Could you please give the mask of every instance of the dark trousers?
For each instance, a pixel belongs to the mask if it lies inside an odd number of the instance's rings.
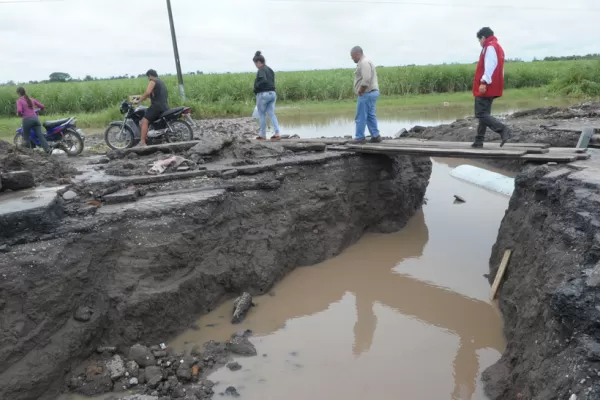
[[[479,121],[479,125],[477,130],[476,143],[483,143],[485,137],[486,129],[489,128],[493,131],[499,134],[507,127],[491,115],[492,104],[495,98],[489,97],[475,97],[475,116]]]
[[[24,118],[22,124],[23,131],[24,135],[24,143],[27,147],[31,147],[30,138],[30,132],[32,129],[34,130],[42,148],[47,152],[50,148],[42,132],[42,127],[40,122],[37,117],[32,117],[30,118]]]

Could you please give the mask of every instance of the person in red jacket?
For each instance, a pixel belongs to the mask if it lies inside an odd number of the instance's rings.
[[[511,129],[490,115],[493,101],[503,95],[504,83],[504,65],[505,57],[504,52],[493,32],[489,27],[485,27],[477,32],[477,37],[482,47],[482,49],[476,71],[473,86],[473,94],[475,98],[475,116],[479,120],[479,124],[475,141],[472,145],[473,148],[482,148],[487,127],[499,134],[501,138],[501,142],[500,147],[502,147],[511,136]]]

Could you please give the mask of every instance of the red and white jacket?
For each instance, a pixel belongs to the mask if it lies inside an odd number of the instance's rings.
[[[505,57],[504,52],[497,40],[496,36],[490,36],[485,40],[475,74],[473,86],[473,95],[477,97],[500,97],[503,95],[504,83],[504,65]],[[487,88],[486,93],[479,93],[479,86],[483,83],[487,84]]]

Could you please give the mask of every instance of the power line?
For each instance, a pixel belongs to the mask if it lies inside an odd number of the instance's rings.
[[[442,7],[479,8],[487,8],[528,10],[561,11],[572,11],[599,12],[600,8],[557,8],[529,6],[511,5],[490,5],[486,3],[485,5],[465,4],[448,4],[425,2],[413,2],[385,0],[268,0],[269,2],[280,3],[301,3],[335,3],[346,4],[350,3],[375,4],[402,5],[427,6]]]

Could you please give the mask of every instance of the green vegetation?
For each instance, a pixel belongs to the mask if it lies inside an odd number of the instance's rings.
[[[144,78],[108,81],[62,82],[27,85],[28,92],[45,104],[49,114],[64,114],[94,113],[111,108],[117,108],[120,101],[129,95],[142,93],[148,83]],[[457,65],[390,67],[379,67],[378,72],[382,96],[408,95],[470,91],[475,66],[471,64]],[[254,102],[252,90],[253,73],[239,74],[214,74],[190,75],[185,77],[187,104],[192,106],[196,115],[202,116],[239,114]],[[316,101],[353,99],[352,70],[347,69],[321,71],[281,72],[277,75],[278,96],[281,101]],[[539,87],[550,84],[566,75],[576,66],[589,71],[600,68],[600,61],[594,60],[573,61],[506,63],[505,82],[507,88]],[[0,90],[0,116],[9,116],[14,114],[16,95],[14,86],[2,86]],[[170,101],[173,107],[179,105],[176,77],[165,77],[171,95]]]
[[[382,94],[378,107],[398,110],[434,106],[449,102],[453,105],[472,103],[470,92],[475,65],[471,64],[459,65],[379,67],[378,72]],[[119,103],[129,95],[143,93],[147,84],[146,78],[116,80],[92,80],[84,82],[56,82],[26,85],[28,92],[47,106],[46,115],[41,117],[45,120],[76,115],[82,128],[97,128],[105,126],[108,122],[122,118],[118,108]],[[572,61],[557,61],[517,62],[507,63],[505,69],[506,101],[524,101],[548,97],[554,99],[565,96],[579,99],[600,96],[600,60],[576,60]],[[281,72],[277,74],[278,98],[278,113],[284,116],[299,113],[351,110],[355,104],[352,83],[353,73],[351,69],[317,71]],[[254,106],[252,88],[254,75],[250,73],[240,74],[209,74],[187,75],[185,79],[187,100],[185,104],[193,107],[193,117],[198,118],[250,115]],[[0,86],[0,132],[4,138],[10,137],[20,122],[14,115],[16,96],[15,86]],[[171,93],[170,102],[173,107],[182,104],[178,94],[176,77],[164,77]]]

